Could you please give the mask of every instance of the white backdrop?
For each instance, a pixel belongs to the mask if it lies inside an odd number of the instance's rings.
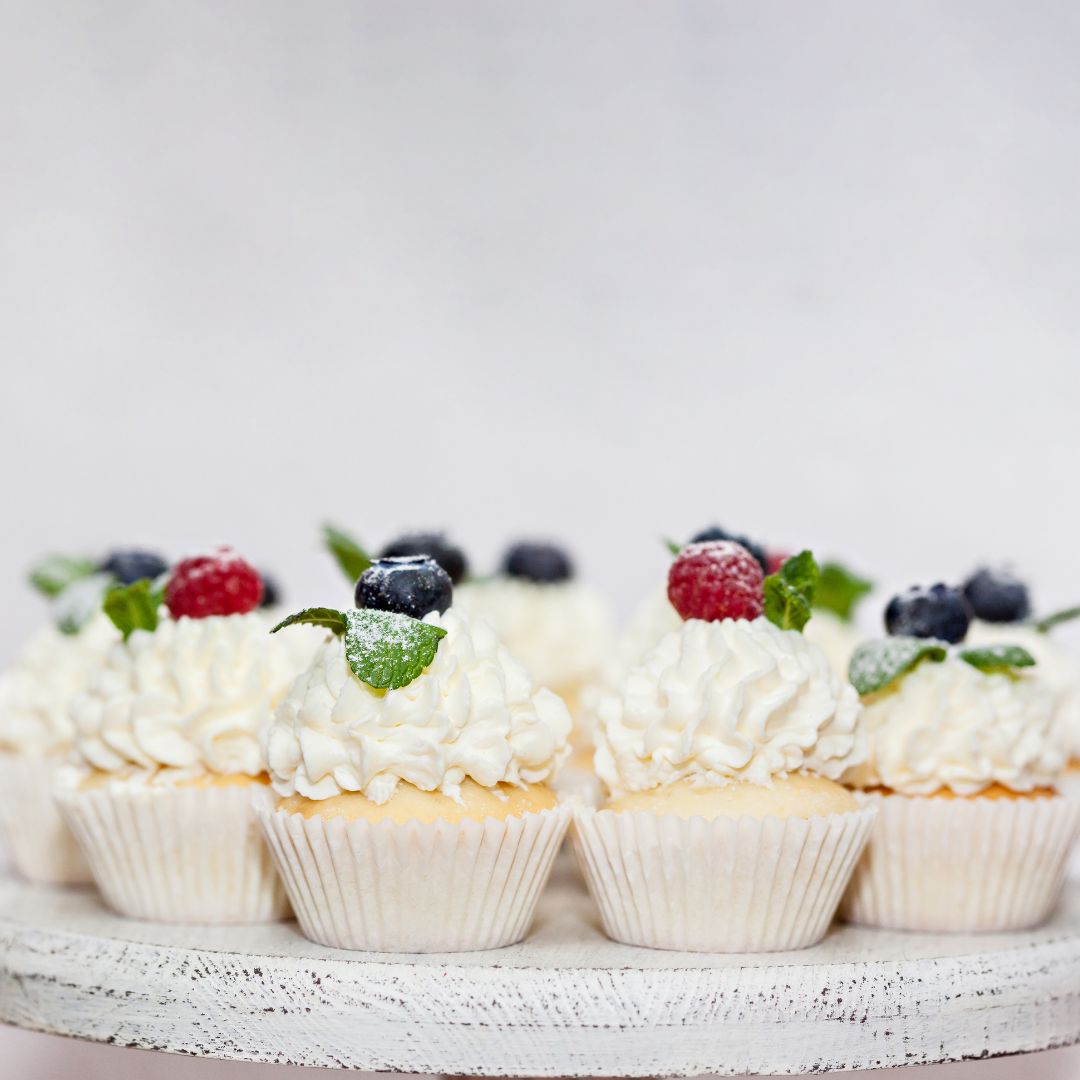
[[[1076,569],[1080,284],[1080,14],[1071,0],[911,2],[505,2],[228,0],[219,2],[4,0],[0,5],[0,310],[3,328],[0,459],[7,509],[0,535],[1,659],[43,614],[20,577],[34,554],[148,541],[177,556],[226,539],[282,577],[292,598],[306,604],[341,597],[335,571],[316,548],[316,522],[332,516],[378,543],[403,526],[449,526],[483,567],[509,538],[525,532],[566,538],[590,577],[626,612],[662,569],[661,533],[684,536],[712,519],[784,545],[810,544],[896,584],[960,574],[979,559],[1012,560],[1034,581],[1040,609],[1080,600]]]

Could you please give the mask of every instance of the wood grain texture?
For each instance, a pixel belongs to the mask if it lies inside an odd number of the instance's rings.
[[[495,1076],[686,1076],[698,1074],[805,1073],[950,1061],[1045,1049],[1080,1041],[1080,884],[1073,882],[1055,918],[1040,930],[1008,935],[933,937],[838,927],[818,947],[793,953],[740,957],[657,952],[621,946],[602,937],[593,907],[565,865],[544,898],[535,928],[526,943],[496,952],[450,956],[371,956],[324,949],[301,938],[293,924],[223,929],[155,925],[112,917],[89,890],[60,891],[0,881],[0,1021],[115,1044],[231,1059],[357,1069]]]

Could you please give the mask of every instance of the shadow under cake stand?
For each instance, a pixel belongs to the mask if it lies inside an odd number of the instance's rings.
[[[380,1071],[489,1076],[622,1077],[808,1073],[925,1064],[1043,1050],[1080,1042],[1080,882],[1071,882],[1052,921],[1036,930],[1007,934],[938,937],[837,926],[819,946],[799,952],[738,956],[659,952],[619,945],[604,938],[595,909],[568,863],[561,862],[525,943],[494,952],[435,956],[365,954],[328,950],[304,939],[293,924],[224,928],[170,926],[120,919],[104,909],[92,890],[43,889],[0,876],[0,1022],[116,1045],[224,1059]]]

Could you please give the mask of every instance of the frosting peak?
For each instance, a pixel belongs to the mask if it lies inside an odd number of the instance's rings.
[[[448,631],[429,667],[409,685],[385,691],[375,690],[356,678],[346,660],[343,640],[335,637],[325,643],[278,709],[267,736],[267,753],[273,785],[280,794],[322,799],[346,792],[360,792],[378,804],[390,798],[400,780],[456,798],[467,776],[484,786],[541,782],[551,777],[567,753],[570,717],[561,699],[546,689],[535,690],[531,677],[484,622],[471,622],[453,607],[444,614],[430,613],[424,620]]]
[[[862,755],[857,729],[859,705],[855,692],[832,671],[824,654],[796,631],[780,630],[762,617],[751,621],[729,619],[713,622],[690,620],[666,636],[626,675],[621,692],[599,702],[596,769],[615,796],[688,779],[706,785],[721,785],[735,780],[767,785],[772,777],[805,770],[835,780]]]
[[[266,771],[259,736],[282,697],[314,646],[315,636],[301,629],[291,642],[269,632],[271,624],[263,613],[163,620],[153,632],[136,630],[126,642],[116,642],[92,677],[88,691],[75,699],[70,710],[75,724],[77,749],[93,767],[105,771],[166,767],[256,776]]]

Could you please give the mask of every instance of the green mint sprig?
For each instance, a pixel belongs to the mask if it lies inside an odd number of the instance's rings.
[[[873,582],[854,573],[839,562],[829,561],[822,565],[813,604],[815,608],[830,611],[845,622],[850,622],[858,602],[874,588]]]
[[[1048,633],[1057,626],[1080,618],[1080,606],[1074,606],[1051,614],[1035,621],[1032,625],[1035,630],[1044,634]]]
[[[46,597],[55,598],[73,583],[91,576],[97,572],[97,565],[95,561],[85,557],[54,554],[42,559],[31,567],[29,573],[29,581],[36,590]]]
[[[678,542],[669,537],[662,537],[662,542],[668,551],[673,556],[678,556],[682,550],[684,545],[679,544]]]
[[[447,635],[445,629],[402,614],[369,609],[352,609],[344,611],[322,607],[308,609],[291,615],[272,629],[273,633],[292,625],[316,625],[344,637],[345,655],[351,670],[358,679],[375,689],[397,689],[412,683],[434,660],[440,641]]]
[[[159,622],[159,611],[164,599],[164,587],[149,579],[140,579],[129,585],[117,585],[106,591],[102,604],[102,609],[127,641],[135,630],[155,631]]]
[[[933,639],[896,636],[861,643],[855,650],[849,664],[849,680],[861,696],[883,690],[924,661],[943,662],[950,653],[946,643]],[[1001,673],[1010,674],[1016,669],[1035,665],[1035,659],[1023,648],[1011,645],[959,648],[953,655],[986,674]]]
[[[802,630],[810,618],[819,576],[818,566],[810,550],[806,550],[786,560],[777,573],[767,576],[764,581],[764,615],[775,625],[782,629]]]
[[[326,548],[335,559],[349,582],[354,585],[362,573],[372,565],[373,560],[360,543],[347,533],[328,522],[323,527],[323,541]]]

